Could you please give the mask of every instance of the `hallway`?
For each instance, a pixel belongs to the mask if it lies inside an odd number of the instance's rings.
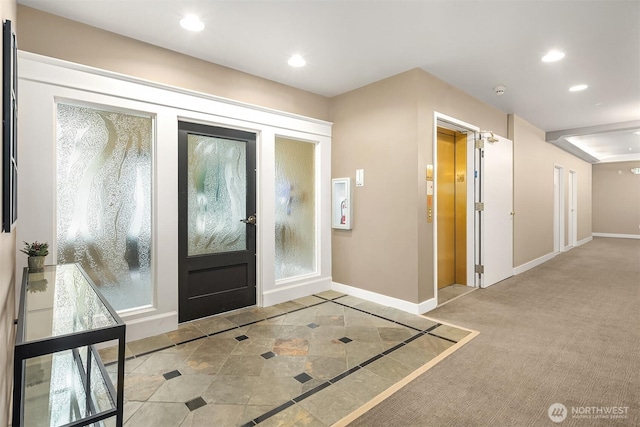
[[[477,330],[481,334],[460,350],[351,424],[355,427],[396,426],[551,426],[548,411],[553,403],[563,403],[569,412],[561,426],[640,426],[640,329],[640,239],[596,238],[591,242],[572,249],[539,266],[491,287],[473,292],[429,313],[429,317]],[[619,408],[620,417],[613,419],[584,414],[591,408]],[[573,408],[582,414],[572,415]]]

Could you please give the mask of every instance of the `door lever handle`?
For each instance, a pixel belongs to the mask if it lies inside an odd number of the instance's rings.
[[[255,213],[254,215],[250,215],[249,217],[245,219],[241,219],[240,221],[246,223],[244,224],[248,224],[255,225],[257,219]]]

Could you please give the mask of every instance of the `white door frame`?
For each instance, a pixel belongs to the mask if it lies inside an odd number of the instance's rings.
[[[565,231],[564,222],[564,201],[565,197],[564,178],[564,167],[554,163],[554,189],[553,232],[553,252],[556,253],[564,251],[564,237]]]
[[[569,181],[568,185],[569,189],[569,202],[568,233],[568,247],[575,247],[577,244],[577,171],[569,169]]]
[[[475,176],[474,161],[473,162],[474,155],[475,133],[480,131],[479,127],[473,125],[435,111],[434,115],[433,138],[434,191],[433,200],[433,250],[434,256],[433,260],[434,270],[433,276],[434,298],[438,299],[438,241],[437,226],[438,222],[437,209],[438,204],[437,195],[437,190],[438,186],[437,179],[437,127],[444,127],[453,130],[467,132],[467,163],[466,167],[467,185],[467,242],[466,246],[467,258],[467,286],[472,287],[477,287],[475,269],[475,244],[477,231],[474,222],[474,209],[475,179],[469,178]]]

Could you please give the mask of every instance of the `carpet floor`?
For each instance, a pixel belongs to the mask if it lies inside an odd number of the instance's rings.
[[[469,293],[429,313],[429,317],[479,331],[481,335],[351,423],[350,427],[465,426],[640,426],[640,240],[628,239],[595,238],[591,242],[568,251],[537,267],[488,288]]]

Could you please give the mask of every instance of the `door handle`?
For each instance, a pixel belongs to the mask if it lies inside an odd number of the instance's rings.
[[[251,215],[249,217],[245,219],[241,219],[240,221],[246,223],[244,224],[248,224],[255,225],[256,223],[257,218],[255,214]]]

